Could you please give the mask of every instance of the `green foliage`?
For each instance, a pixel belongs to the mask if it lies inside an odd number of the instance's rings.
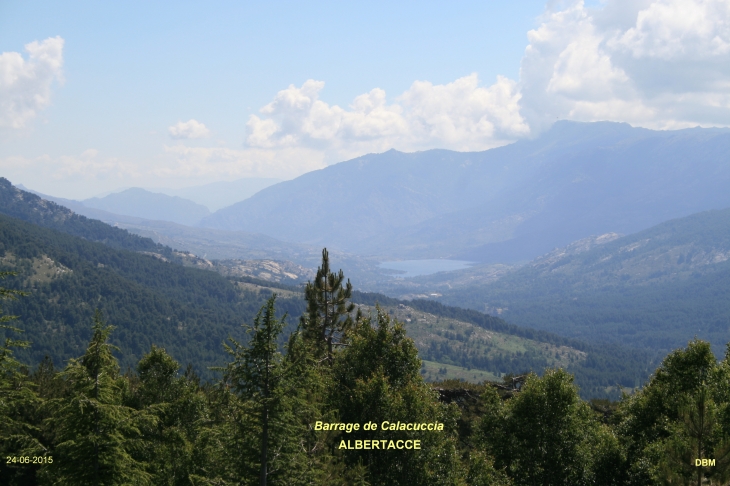
[[[391,450],[386,453],[369,450],[347,450],[343,460],[351,467],[362,464],[367,466],[367,481],[371,484],[459,484],[463,474],[456,452],[456,421],[458,414],[456,407],[440,405],[434,391],[423,382],[419,372],[421,364],[413,341],[406,336],[405,329],[400,323],[391,321],[388,315],[378,311],[376,321],[367,318],[360,321],[351,334],[349,345],[337,355],[332,372],[333,379],[329,405],[338,412],[339,421],[346,423],[361,423],[373,422],[379,425],[384,421],[410,423],[439,422],[444,424],[444,431],[380,431],[372,432],[361,430],[341,435],[334,440],[337,445],[341,439],[350,440],[380,439],[395,440],[422,440],[422,450]]]
[[[37,455],[46,453],[44,449],[37,439],[38,433],[38,427],[30,421],[32,411],[38,407],[40,401],[35,388],[26,378],[22,365],[14,356],[14,350],[28,347],[30,343],[7,336],[0,350],[0,453],[2,457],[16,453]],[[22,471],[4,461],[0,467],[0,477],[8,478],[22,476]],[[0,329],[17,333],[21,330],[7,324],[17,318],[10,315],[2,315],[0,319]],[[24,294],[18,291],[0,287],[0,299],[11,299]],[[9,272],[0,272],[0,279],[11,275]]]
[[[609,430],[599,422],[586,403],[581,401],[571,375],[563,370],[546,370],[544,377],[529,375],[518,393],[504,406],[494,391],[487,391],[484,398],[490,410],[482,420],[482,431],[487,450],[494,455],[496,468],[505,470],[516,485],[547,484],[569,484],[573,485],[604,484],[615,484],[613,480],[621,477],[621,457],[617,442]],[[612,467],[619,467],[609,476],[604,476]]]
[[[322,252],[322,264],[318,269],[313,283],[309,281],[305,288],[305,299],[307,303],[307,315],[302,317],[301,326],[304,330],[304,337],[315,343],[320,355],[325,356],[330,364],[332,363],[334,347],[343,345],[344,336],[354,324],[351,314],[355,307],[350,301],[352,294],[352,287],[349,278],[344,286],[344,274],[341,269],[336,275],[330,271],[328,252],[325,247]]]
[[[144,251],[157,253],[169,258],[173,257],[172,249],[155,243],[150,239],[134,235],[125,230],[111,226],[98,220],[90,219],[74,213],[70,210],[53,202],[45,200],[34,194],[16,188],[6,179],[0,176],[0,213],[40,226],[52,229],[91,241],[101,242],[114,248],[135,251]]]
[[[652,368],[654,353],[625,347],[614,343],[593,344],[576,339],[571,339],[548,332],[509,324],[505,320],[473,310],[450,306],[431,300],[408,300],[408,306],[433,315],[450,318],[469,323],[487,330],[560,346],[566,346],[585,352],[587,358],[570,365],[568,369],[574,376],[583,398],[603,397],[617,399],[621,396],[619,391],[607,393],[606,388],[618,385],[628,388],[638,387],[648,379]],[[544,356],[533,353],[518,354],[505,354],[489,357],[485,356],[481,353],[465,352],[460,348],[443,343],[439,345],[424,346],[420,349],[421,355],[424,359],[442,362],[494,372],[513,373],[537,372],[548,367]],[[360,304],[373,305],[379,302],[388,305],[397,305],[403,302],[380,294],[366,293],[353,291],[353,301]]]
[[[279,350],[278,340],[285,324],[284,317],[277,319],[275,315],[275,294],[261,309],[252,323],[245,326],[250,338],[246,346],[231,338],[225,348],[232,360],[224,369],[222,387],[214,392],[213,415],[211,424],[201,435],[201,441],[206,455],[212,456],[205,468],[207,476],[199,475],[197,480],[210,484],[220,481],[224,484],[277,484],[310,484],[315,478],[307,448],[301,446],[307,443],[308,425],[302,419],[308,419],[311,412],[307,402],[302,400],[303,387],[312,385],[311,375],[301,374],[300,362],[285,357]],[[288,346],[296,348],[298,344],[296,339]]]
[[[200,422],[208,417],[207,400],[190,368],[183,377],[178,376],[179,364],[161,348],[153,347],[140,361],[137,367],[137,377],[130,376],[130,395],[127,401],[138,410],[144,410],[156,419],[142,428],[143,440],[141,456],[147,464],[147,470],[151,475],[152,483],[156,485],[188,485],[197,469],[194,452]]]
[[[243,429],[248,437],[244,463],[251,466],[243,472],[246,477],[255,477],[257,471],[261,484],[285,484],[286,478],[296,476],[297,454],[296,439],[297,423],[286,383],[291,377],[282,355],[278,350],[277,340],[285,325],[284,319],[275,319],[275,293],[260,311],[247,330],[251,337],[246,347],[230,338],[231,346],[226,346],[227,351],[233,359],[226,368],[224,380],[240,398],[245,411],[241,416],[247,423]]]
[[[509,486],[513,484],[510,478],[502,471],[495,469],[492,458],[483,452],[478,450],[474,450],[469,453],[468,458],[468,470],[466,478],[466,483],[472,486]]]
[[[113,355],[108,339],[113,328],[104,324],[99,311],[94,315],[93,335],[86,352],[82,358],[71,360],[62,375],[69,383],[72,392],[69,397],[52,400],[49,404],[52,414],[47,424],[55,430],[56,443],[52,450],[54,458],[53,466],[43,470],[45,481],[61,485],[96,484],[100,485],[151,484],[151,476],[145,471],[145,464],[133,457],[140,447],[141,429],[154,423],[154,417],[123,405],[122,400],[126,386],[125,378],[120,376],[117,362]]]
[[[184,267],[146,255],[112,248],[0,215],[0,241],[4,246],[5,255],[14,257],[0,262],[19,274],[8,278],[11,287],[29,290],[28,297],[10,303],[9,310],[20,317],[19,321],[28,336],[32,336],[32,345],[16,355],[27,362],[39,363],[47,354],[57,366],[82,353],[90,336],[88,327],[82,324],[93,318],[93,309],[100,308],[116,328],[111,340],[120,350],[119,358],[122,368],[134,367],[145,352],[154,344],[163,347],[179,362],[193,363],[197,372],[207,380],[213,377],[208,367],[220,364],[225,354],[220,344],[230,335],[242,339],[239,326],[242,319],[252,318],[271,293],[237,290],[231,282],[212,272]],[[70,270],[45,282],[32,279],[34,272],[31,262],[45,256]],[[306,308],[300,298],[279,299],[279,307],[298,317]]]
[[[730,401],[727,392],[727,357],[718,365],[708,342],[693,339],[685,349],[679,349],[669,354],[656,371],[649,384],[637,394],[624,400],[619,408],[617,430],[625,444],[628,455],[634,459],[630,470],[635,484],[653,484],[685,482],[694,480],[701,484],[704,478],[726,481],[730,472],[730,444],[728,440],[727,425],[723,418],[727,417]],[[713,468],[694,467],[694,459],[715,459],[717,464]]]

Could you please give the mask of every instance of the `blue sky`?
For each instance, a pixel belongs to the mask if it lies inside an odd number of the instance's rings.
[[[313,79],[325,80],[327,86],[322,94],[331,104],[346,105],[356,96],[379,86],[389,93],[401,93],[419,78],[442,84],[476,71],[490,81],[500,74],[516,79],[527,33],[544,9],[544,1],[506,2],[431,2],[364,2],[358,6],[350,2],[168,2],[149,7],[152,2],[3,2],[0,12],[0,51],[21,51],[25,43],[59,35],[64,39],[64,86],[54,92],[54,100],[44,116],[79,127],[75,130],[53,131],[34,143],[50,143],[49,151],[78,150],[90,133],[117,150],[125,150],[136,127],[145,132],[164,129],[173,122],[195,118],[209,120],[221,137],[242,142],[247,116],[269,102],[278,90]]]
[[[29,0],[0,2],[0,175],[45,193],[79,199],[124,186],[179,187],[244,177],[290,177],[362,154],[395,148],[408,151],[438,148],[482,150],[541,133],[555,119],[623,121],[656,129],[728,125],[730,65],[729,9],[727,0],[609,0],[601,2],[490,1],[483,2],[42,2]]]

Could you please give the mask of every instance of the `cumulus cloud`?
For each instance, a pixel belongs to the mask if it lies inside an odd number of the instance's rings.
[[[299,87],[292,85],[281,91],[247,123],[247,146],[261,149],[304,148],[324,151],[330,160],[393,148],[407,151],[434,148],[461,150],[483,150],[543,131],[558,119],[585,121],[620,121],[655,129],[730,125],[730,0],[607,0],[598,8],[587,8],[582,0],[549,3],[536,28],[527,33],[528,44],[522,60],[519,81],[499,76],[492,85],[482,85],[476,73],[437,86],[427,81],[415,81],[408,90],[389,99],[380,88],[357,96],[348,107],[333,106],[319,98],[325,82],[310,80]]]
[[[325,84],[321,81],[309,80],[299,87],[293,85],[277,93],[273,101],[260,110],[261,116],[251,115],[247,124],[247,143],[250,147],[265,148],[304,147],[341,153],[384,150],[395,147],[404,151],[435,147],[451,148],[458,150],[480,150],[503,144],[507,140],[528,134],[529,129],[519,113],[520,96],[515,82],[500,76],[492,86],[481,86],[476,73],[444,85],[435,85],[426,81],[418,81],[389,104],[384,90],[377,88],[356,97],[347,109],[321,101],[318,96]]]
[[[54,81],[62,81],[63,53],[64,40],[57,36],[40,42],[35,41],[25,45],[25,50],[28,54],[27,59],[17,52],[3,52],[0,56],[0,127],[18,129],[23,128],[44,108],[50,104],[51,96],[51,87]]]
[[[441,148],[469,151],[486,149],[540,133],[558,119],[585,121],[612,120],[655,129],[730,125],[730,0],[606,0],[598,7],[586,7],[583,1],[549,2],[535,29],[529,31],[518,80],[501,77],[487,83],[474,73],[444,84],[434,84],[426,80],[416,81],[403,93],[387,93],[378,87],[356,96],[348,106],[331,105],[322,96],[325,82],[313,80],[278,91],[270,102],[247,119],[244,148],[167,146],[162,153],[142,161],[110,158],[91,150],[79,155],[61,157],[15,158],[0,159],[0,167],[8,174],[17,169],[38,172],[50,180],[95,178],[133,185],[158,178],[212,181],[227,177],[266,176],[290,178],[333,162],[392,148],[407,151]],[[0,126],[22,128],[49,103],[52,83],[61,79],[63,39],[57,37],[26,45],[27,58],[13,52],[0,54]],[[197,139],[211,136],[205,124],[192,119],[167,128],[173,139]]]
[[[179,122],[176,124],[168,127],[168,134],[174,139],[191,139],[208,138],[210,135],[210,131],[204,124],[193,119],[186,122]]]
[[[622,121],[651,128],[677,128],[700,125],[706,126],[729,125],[730,116],[730,3],[726,0],[667,0],[641,1],[609,0],[599,9],[590,9],[578,0],[562,10],[546,10],[539,27],[528,32],[529,43],[522,61],[520,79],[523,113],[533,130],[538,131],[558,119],[585,121],[609,120]]]

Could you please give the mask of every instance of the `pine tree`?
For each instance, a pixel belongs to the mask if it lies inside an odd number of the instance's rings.
[[[151,477],[145,470],[145,464],[133,457],[140,448],[140,427],[153,425],[154,418],[142,411],[137,411],[122,404],[125,382],[120,374],[116,358],[112,354],[113,346],[107,342],[113,327],[104,324],[101,314],[98,309],[94,316],[93,335],[85,354],[81,359],[72,359],[62,374],[72,391],[69,397],[51,400],[52,415],[47,422],[56,431],[57,441],[54,452],[54,467],[46,469],[45,480],[54,484],[67,485],[94,485],[151,484]]]
[[[156,422],[150,427],[144,429],[145,462],[147,462],[155,485],[189,485],[194,471],[194,446],[198,431],[198,423],[207,417],[207,404],[198,383],[189,377],[191,369],[186,376],[178,377],[179,364],[163,349],[153,345],[150,351],[140,361],[137,367],[138,385],[134,393],[133,403],[137,409],[144,410],[156,417]]]
[[[257,315],[252,325],[246,327],[251,339],[246,347],[229,337],[231,345],[226,345],[226,350],[233,358],[225,370],[224,380],[240,398],[243,412],[239,414],[239,420],[246,421],[241,431],[246,436],[255,430],[256,440],[244,437],[242,442],[248,470],[242,470],[244,477],[253,477],[251,466],[258,465],[259,485],[274,484],[295,484],[303,466],[298,440],[302,427],[294,413],[292,388],[296,388],[290,367],[278,349],[278,339],[285,325],[285,316],[280,319],[275,318],[275,293]]]
[[[325,247],[322,252],[322,264],[318,269],[314,282],[308,282],[305,288],[305,298],[308,304],[306,316],[302,316],[301,326],[304,330],[304,337],[315,345],[319,355],[325,358],[331,366],[333,359],[334,347],[342,345],[344,336],[361,316],[359,310],[354,321],[351,315],[356,306],[350,301],[352,294],[352,286],[349,279],[344,284],[344,274],[342,270],[335,274],[331,272],[328,253]]]
[[[0,327],[6,334],[0,353],[0,450],[3,458],[7,456],[44,455],[47,451],[37,439],[38,429],[28,420],[30,412],[36,409],[41,403],[34,386],[22,370],[22,364],[14,357],[14,350],[29,347],[29,342],[12,338],[7,333],[21,333],[21,330],[8,324],[18,317],[6,315],[0,317]],[[14,467],[7,465],[5,460],[0,467],[0,476],[8,480],[17,474],[24,474],[21,470],[8,471]],[[0,299],[13,299],[26,293],[0,287]],[[11,272],[0,272],[0,279],[15,274]],[[20,468],[29,468],[24,465]]]
[[[424,382],[420,372],[421,364],[415,344],[406,334],[404,326],[377,308],[377,317],[361,319],[352,331],[349,345],[334,358],[329,405],[338,412],[338,422],[362,424],[360,430],[341,434],[333,439],[336,453],[342,439],[351,441],[377,439],[390,441],[421,440],[421,450],[392,449],[387,451],[359,450],[347,450],[343,458],[350,469],[365,466],[368,480],[371,484],[406,485],[417,484],[462,484],[465,473],[459,460],[456,448],[456,423],[459,413],[455,405],[446,406],[439,402],[437,394]],[[394,423],[442,423],[444,429],[437,432],[432,431],[380,430],[383,421]],[[363,425],[369,422],[377,424],[377,432],[365,431]]]

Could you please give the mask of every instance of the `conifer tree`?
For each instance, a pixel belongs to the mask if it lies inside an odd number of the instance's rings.
[[[198,384],[187,376],[178,377],[179,364],[163,349],[153,345],[150,351],[140,360],[137,369],[139,383],[134,393],[134,405],[139,409],[143,409],[154,415],[157,420],[152,426],[144,429],[145,462],[148,462],[154,485],[187,485],[191,483],[191,477],[194,471],[193,451],[197,433],[197,424],[207,416],[206,401]]]
[[[3,458],[7,456],[40,455],[45,454],[46,450],[37,439],[37,428],[28,422],[28,412],[39,406],[40,400],[33,385],[21,371],[21,363],[14,357],[14,350],[28,348],[29,342],[12,338],[8,333],[21,333],[21,330],[8,324],[18,317],[6,315],[0,317],[0,330],[4,330],[6,335],[0,351],[0,450]],[[19,291],[0,287],[0,299],[11,299],[25,294]],[[0,467],[0,477],[9,478],[16,473],[23,473],[19,471],[9,471],[5,460]],[[0,279],[15,274],[11,272],[0,272]],[[12,464],[8,467],[13,468]]]
[[[225,369],[224,380],[240,397],[244,413],[240,414],[240,420],[244,421],[243,434],[255,433],[255,441],[243,438],[244,454],[247,464],[241,472],[246,477],[253,477],[253,467],[258,466],[259,484],[296,484],[303,465],[299,457],[298,437],[301,433],[299,422],[294,414],[291,389],[294,385],[289,367],[278,349],[278,339],[285,324],[286,315],[280,319],[275,318],[275,293],[257,315],[252,325],[246,326],[251,339],[246,347],[229,337],[231,345],[226,345],[226,350],[234,359]]]
[[[322,263],[317,272],[314,282],[308,282],[305,288],[305,298],[307,302],[307,315],[302,317],[301,326],[304,330],[305,338],[314,343],[319,355],[324,357],[331,366],[333,359],[334,347],[342,345],[344,336],[352,327],[355,321],[361,317],[359,310],[354,321],[351,315],[356,306],[350,301],[352,294],[352,286],[349,279],[344,283],[344,274],[341,268],[336,275],[330,269],[329,257],[326,247],[322,252]]]
[[[94,316],[93,335],[85,354],[81,359],[72,359],[62,373],[72,391],[69,397],[51,400],[52,415],[47,423],[54,429],[57,439],[54,453],[54,467],[46,469],[46,481],[62,485],[94,485],[151,484],[150,475],[145,470],[145,464],[135,458],[134,454],[139,448],[140,426],[150,427],[154,418],[142,411],[137,411],[122,404],[125,381],[120,375],[116,358],[112,354],[113,346],[107,342],[113,327],[105,324],[98,309]]]
[[[632,460],[632,474],[644,482],[651,480],[669,483],[705,484],[709,480],[726,484],[730,471],[730,412],[730,366],[728,354],[719,365],[713,354],[709,343],[695,339],[684,349],[675,350],[666,357],[649,382],[641,391],[623,401],[619,410],[618,431],[627,445],[627,451]],[[711,467],[695,466],[695,459],[715,459],[715,465]]]
[[[332,373],[330,406],[338,412],[338,422],[364,424],[373,421],[379,428],[385,420],[391,423],[442,423],[443,429],[437,432],[432,431],[380,430],[373,432],[362,429],[335,437],[335,453],[342,439],[349,440],[354,444],[356,440],[384,439],[390,441],[421,440],[421,450],[392,449],[387,451],[359,450],[347,450],[343,458],[350,469],[366,466],[366,480],[373,484],[404,485],[419,484],[440,485],[463,484],[465,473],[459,460],[456,448],[456,423],[459,413],[455,405],[446,406],[439,402],[436,393],[423,380],[420,374],[421,363],[415,343],[406,336],[405,328],[378,308],[376,317],[361,319],[352,331],[349,346],[336,355]]]

